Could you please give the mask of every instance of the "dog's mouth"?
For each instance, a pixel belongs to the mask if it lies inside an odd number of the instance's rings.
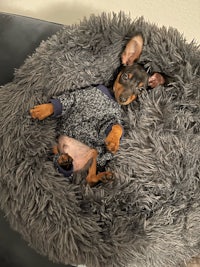
[[[115,97],[117,101],[120,105],[127,105],[131,103],[132,101],[136,100],[137,96],[137,95],[132,94],[131,96],[128,96],[122,93],[120,94],[117,90],[115,93]]]

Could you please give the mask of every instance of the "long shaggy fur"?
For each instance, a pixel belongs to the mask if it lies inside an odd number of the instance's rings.
[[[200,252],[200,94],[200,50],[194,43],[188,44],[176,29],[159,28],[139,18],[133,21],[120,12],[120,14],[93,16],[84,20],[80,24],[66,27],[41,44],[33,55],[27,59],[22,67],[16,71],[14,80],[0,89],[0,165],[0,204],[12,227],[19,232],[28,243],[43,255],[47,255],[52,261],[73,264],[85,264],[89,267],[167,267],[177,266]],[[29,111],[34,105],[46,102],[53,95],[58,95],[68,90],[74,90],[91,85],[103,84],[108,85],[112,82],[116,70],[120,64],[120,55],[126,43],[131,36],[140,31],[144,34],[145,45],[140,60],[151,71],[161,71],[170,77],[171,82],[168,86],[155,88],[125,109],[126,126],[124,138],[119,151],[107,167],[115,173],[114,182],[107,184],[100,184],[92,188],[85,184],[86,173],[74,177],[73,181],[68,181],[57,172],[48,156],[49,151],[55,141],[56,120],[50,118],[43,121],[35,121],[30,118]]]

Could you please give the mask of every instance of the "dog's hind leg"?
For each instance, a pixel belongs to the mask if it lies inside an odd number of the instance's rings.
[[[92,155],[91,159],[92,161],[88,171],[88,174],[86,178],[87,183],[91,186],[93,186],[100,181],[105,182],[106,182],[112,179],[112,173],[107,171],[103,172],[97,174],[97,154],[98,154],[96,150],[94,149],[93,148],[90,152]]]

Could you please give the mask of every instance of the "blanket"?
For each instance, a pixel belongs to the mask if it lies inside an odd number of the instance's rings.
[[[200,86],[200,50],[194,42],[188,43],[176,29],[157,26],[140,18],[133,20],[123,13],[103,14],[97,16],[93,15],[77,24],[65,27],[47,40],[42,42],[36,50],[15,73],[14,80],[0,88],[0,206],[11,226],[37,251],[55,262],[78,265],[85,264],[89,267],[169,267],[178,266],[200,252]],[[92,85],[103,84],[108,87],[113,81],[116,70],[120,65],[120,56],[128,40],[137,32],[142,32],[144,39],[144,48],[139,61],[151,72],[161,72],[171,78],[167,86],[159,86],[145,94],[124,109],[125,133],[119,150],[107,167],[115,174],[113,182],[90,187],[85,182],[86,173],[77,174],[70,182],[57,172],[49,156],[49,150],[55,142],[56,132],[56,121],[52,117],[42,121],[32,120],[28,112],[34,105],[46,102],[53,96],[57,96],[67,91],[71,91]]]

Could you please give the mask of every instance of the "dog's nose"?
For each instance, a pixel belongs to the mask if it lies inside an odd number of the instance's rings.
[[[122,103],[126,102],[128,99],[128,97],[122,95],[119,97],[119,101]]]

